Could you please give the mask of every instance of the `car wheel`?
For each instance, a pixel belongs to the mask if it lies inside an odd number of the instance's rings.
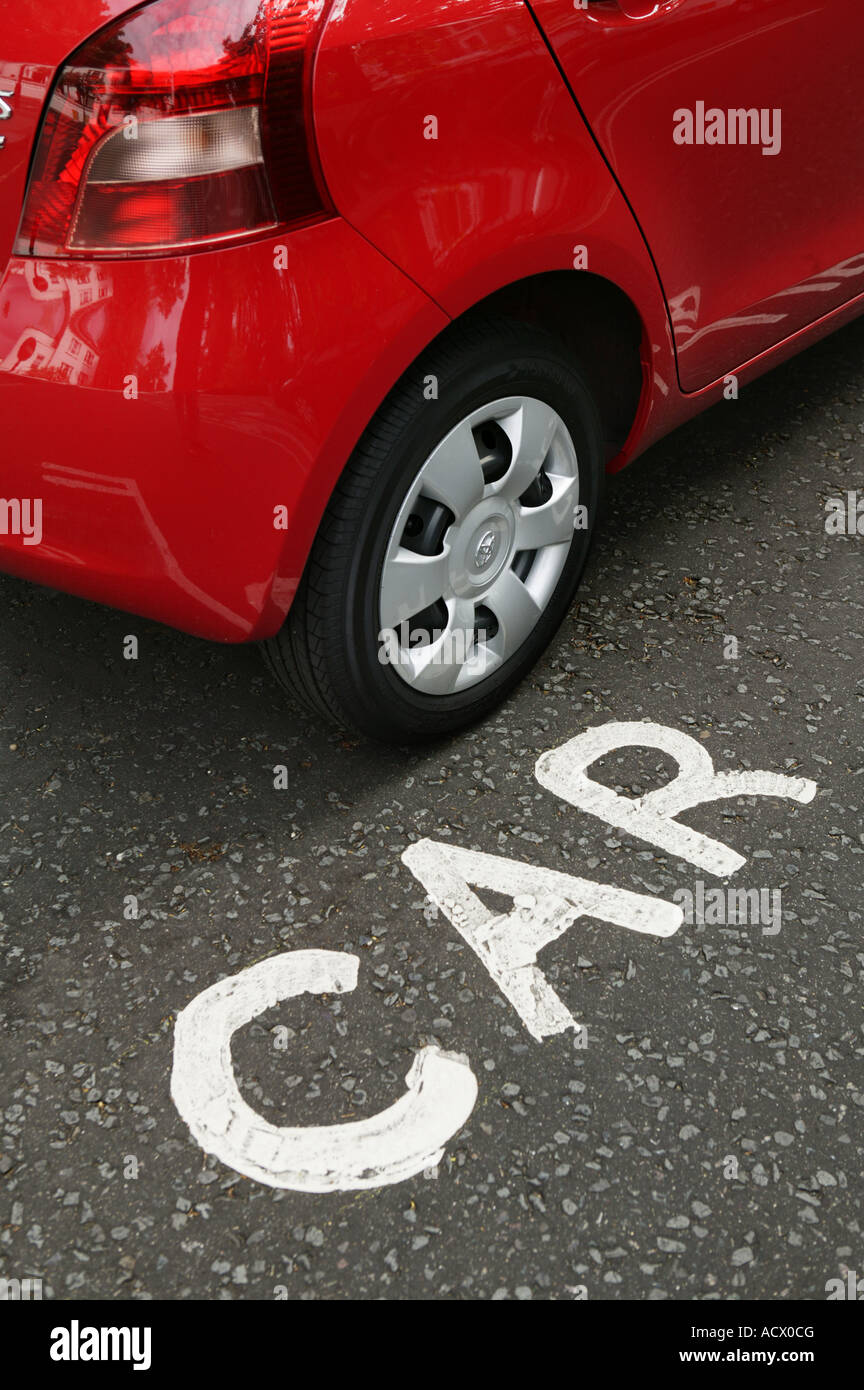
[[[604,474],[600,419],[584,377],[560,343],[544,331],[507,320],[485,320],[450,328],[407,372],[383,403],[359,442],[330,500],[289,615],[281,631],[263,646],[277,679],[314,711],[381,741],[407,743],[454,733],[492,710],[530,669],[553,635],[572,601],[594,533]]]

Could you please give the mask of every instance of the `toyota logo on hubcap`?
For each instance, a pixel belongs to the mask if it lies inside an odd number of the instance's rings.
[[[483,535],[478,544],[475,553],[475,565],[477,569],[483,569],[491,562],[495,555],[498,547],[498,537],[496,533],[490,530]]]

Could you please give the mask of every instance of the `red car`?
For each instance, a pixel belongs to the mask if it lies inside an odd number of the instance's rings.
[[[124,0],[6,5],[0,26],[0,568],[221,641],[262,640],[275,675],[316,709],[367,734],[400,742],[450,732],[488,712],[531,667],[571,604],[595,527],[603,480],[681,422],[864,309],[864,7],[859,0],[160,0],[129,9]]]

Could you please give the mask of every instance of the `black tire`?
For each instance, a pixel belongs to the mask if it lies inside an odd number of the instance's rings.
[[[263,644],[265,659],[280,683],[314,713],[385,743],[407,744],[454,733],[492,711],[533,666],[561,623],[573,599],[593,539],[604,483],[604,455],[601,422],[586,380],[558,340],[542,330],[510,320],[484,318],[453,326],[407,371],[382,404],[355,448],[328,505],[291,609],[281,632]],[[553,407],[568,428],[579,460],[579,500],[587,507],[588,529],[576,531],[562,574],[539,620],[514,655],[481,682],[457,693],[438,696],[419,693],[379,658],[378,591],[385,550],[402,501],[429,453],[460,420],[486,402],[517,394],[533,395]],[[426,399],[423,386],[430,375],[437,377],[437,400]]]

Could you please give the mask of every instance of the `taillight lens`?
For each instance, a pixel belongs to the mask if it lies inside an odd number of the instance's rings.
[[[42,126],[15,251],[21,256],[134,256],[173,252],[332,214],[314,144],[309,86],[314,48],[329,0],[156,0],[100,31],[74,54],[60,72]]]

